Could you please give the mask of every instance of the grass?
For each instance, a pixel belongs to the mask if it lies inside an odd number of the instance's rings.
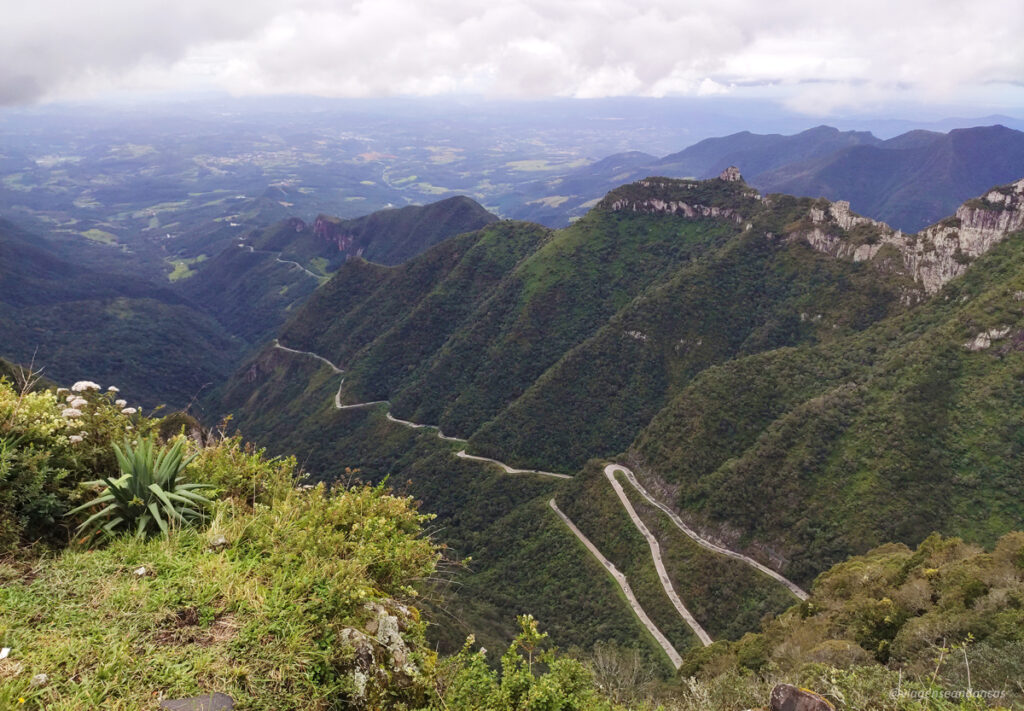
[[[93,241],[109,245],[114,245],[118,244],[116,236],[108,232],[94,228],[81,232],[80,231],[81,236]]]
[[[70,550],[50,560],[0,563],[0,644],[13,650],[0,664],[0,708],[53,709],[105,708],[110,710],[155,708],[159,699],[223,692],[248,709],[330,709],[352,691],[352,648],[338,641],[346,626],[361,627],[367,617],[365,602],[412,597],[408,583],[434,569],[434,545],[417,537],[420,518],[407,501],[364,486],[328,498],[319,490],[291,492],[267,506],[248,507],[232,499],[218,502],[213,522],[206,531],[185,530],[144,541],[121,537],[102,550]],[[413,612],[406,635],[416,665],[430,664],[433,657],[423,641],[424,627]],[[47,682],[32,684],[38,674],[46,674]],[[220,535],[229,543],[218,546]]]
[[[173,267],[172,271],[168,274],[168,281],[175,282],[192,277],[197,272],[190,267],[196,263],[200,263],[208,259],[204,253],[194,258],[168,259],[168,263]]]

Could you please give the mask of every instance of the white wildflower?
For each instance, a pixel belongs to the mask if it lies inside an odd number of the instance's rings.
[[[120,389],[114,386],[110,386],[107,388],[108,392],[114,393],[118,393]]]
[[[91,381],[78,381],[70,388],[74,392],[82,392],[90,390],[94,390],[98,391],[101,387],[99,385]]]
[[[73,444],[76,443],[83,441],[83,437],[79,435],[73,435],[69,437],[69,442]]]
[[[70,392],[67,388],[61,387],[56,390],[56,394],[59,395]]]
[[[83,414],[79,409],[69,407],[64,409],[61,414],[63,418],[74,418],[79,417]]]
[[[126,407],[121,410],[122,414],[127,414],[129,415],[137,413],[137,409],[133,407]]]
[[[118,399],[115,401],[115,405],[120,408],[123,408],[127,406],[127,401],[123,399]]]
[[[66,396],[65,400],[68,404],[69,403],[75,399],[77,398],[77,396],[72,394],[73,395],[70,395]]]
[[[75,408],[81,408],[88,405],[88,401],[83,398],[79,397],[70,401],[70,407]]]

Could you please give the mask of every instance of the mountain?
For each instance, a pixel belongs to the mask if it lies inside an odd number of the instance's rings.
[[[454,235],[475,230],[496,221],[496,217],[469,198],[456,197],[425,205],[383,210],[359,218],[344,220],[320,215],[312,225],[295,216],[252,232],[233,243],[213,258],[194,265],[196,274],[178,282],[178,291],[203,308],[233,334],[255,345],[270,339],[292,311],[296,309],[347,259],[366,255],[385,264],[397,264]]]
[[[712,181],[647,179],[615,189],[571,227],[554,231],[525,223],[503,222],[445,241],[395,268],[352,259],[287,322],[275,344],[252,357],[226,386],[220,408],[234,413],[241,431],[279,451],[297,451],[319,478],[344,477],[346,465],[375,480],[390,474],[440,515],[445,540],[477,561],[455,604],[466,619],[495,625],[502,609],[528,609],[545,616],[560,643],[588,645],[617,624],[611,637],[628,639],[607,575],[591,558],[575,559],[573,538],[544,504],[554,495],[563,514],[630,580],[640,604],[677,650],[701,644],[663,591],[643,538],[626,515],[598,462],[612,458],[629,464],[644,487],[697,531],[806,585],[832,564],[892,539],[915,546],[933,530],[987,544],[1024,522],[1015,475],[1024,462],[1014,431],[1024,395],[1018,387],[1017,335],[1024,302],[1024,181],[993,189],[914,236],[851,212],[849,203],[778,195],[762,196],[728,171]],[[638,498],[632,505],[666,552],[668,574],[712,639],[737,639],[792,600],[783,588],[701,549]],[[486,462],[451,457],[460,448],[525,472],[508,478]]]
[[[766,191],[818,196],[849,201],[853,209],[908,231],[917,231],[949,214],[950,207],[980,193],[990,187],[1019,177],[1024,171],[1024,133],[998,125],[951,131],[947,134],[914,131],[878,144],[854,146],[827,156],[793,162],[757,176],[752,182]]]
[[[207,386],[227,378],[242,354],[241,343],[225,334],[218,324],[172,290],[134,277],[98,271],[64,260],[50,242],[0,220],[0,356],[44,370],[47,378],[68,382],[84,378],[118,386],[131,401],[151,407],[160,404],[183,408]]]
[[[738,166],[753,184],[759,187],[758,176],[791,163],[829,155],[854,146],[878,144],[882,142],[869,132],[843,131],[823,125],[789,136],[776,134],[760,135],[746,131],[719,138],[706,139],[680,152],[663,157],[650,167],[659,175],[702,178],[717,175],[730,165]]]
[[[540,220],[546,224],[563,225],[581,216],[596,203],[596,199],[623,182],[651,176],[711,178],[731,164],[739,167],[751,185],[763,191],[849,201],[853,210],[913,233],[953,212],[960,203],[994,185],[1006,183],[1024,175],[1024,133],[1000,125],[951,130],[948,134],[917,129],[884,141],[867,132],[845,131],[822,125],[790,136],[744,132],[704,140],[679,152],[654,160],[645,160],[642,154],[617,154],[569,174],[529,186],[520,205],[509,212],[512,217]]]

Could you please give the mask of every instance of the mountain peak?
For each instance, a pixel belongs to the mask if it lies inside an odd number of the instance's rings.
[[[759,193],[744,183],[738,169],[730,167],[718,178],[706,180],[679,179],[660,177],[650,177],[620,187],[608,193],[595,208],[615,212],[631,212],[651,214],[669,214],[692,218],[724,218],[739,222],[756,208],[760,200]]]

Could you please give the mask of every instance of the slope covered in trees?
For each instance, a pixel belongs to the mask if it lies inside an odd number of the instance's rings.
[[[1017,275],[1022,238],[1022,182],[991,191],[920,235],[906,236],[824,200],[759,195],[741,181],[647,179],[612,191],[585,219],[562,231],[507,221],[443,242],[397,268],[352,260],[292,318],[280,334],[283,345],[326,357],[345,371],[342,377],[315,361],[270,348],[255,356],[227,385],[221,405],[248,435],[318,461],[325,476],[338,474],[336,462],[360,465],[371,476],[409,477],[411,489],[444,513],[445,535],[490,552],[473,580],[509,580],[504,590],[471,583],[465,609],[478,620],[522,598],[544,605],[531,581],[510,573],[513,564],[542,566],[543,553],[567,532],[536,527],[553,486],[560,506],[597,542],[627,525],[601,481],[586,483],[591,459],[625,456],[648,489],[675,506],[695,528],[806,584],[831,564],[891,539],[914,545],[934,529],[986,543],[1022,524],[1015,428],[1022,397],[1016,386],[1016,331],[1024,288]],[[721,565],[677,553],[665,562],[707,627],[732,639],[753,627],[760,610],[778,610],[785,598],[757,597],[759,582]],[[414,435],[383,417],[388,407],[397,418],[437,425],[447,434],[469,439],[469,451],[520,467],[575,474],[579,481],[543,483],[510,500],[495,521],[518,521],[526,529],[511,533],[477,517],[494,504],[487,492],[449,479],[453,447],[431,434]],[[672,608],[662,589],[641,582],[653,574],[642,539],[621,535],[601,544],[629,573],[648,614],[672,630]],[[578,626],[566,604],[552,631],[578,643],[597,640],[610,606]],[[561,581],[572,589],[593,585],[602,570],[580,565]],[[638,512],[664,542],[676,533],[638,499]],[[333,398],[344,404],[389,400],[388,405],[338,411]],[[686,583],[683,570],[710,574],[706,588]],[[708,608],[708,590],[724,591],[724,605]],[[688,631],[670,632],[685,649]],[[468,473],[488,466],[461,461]]]

